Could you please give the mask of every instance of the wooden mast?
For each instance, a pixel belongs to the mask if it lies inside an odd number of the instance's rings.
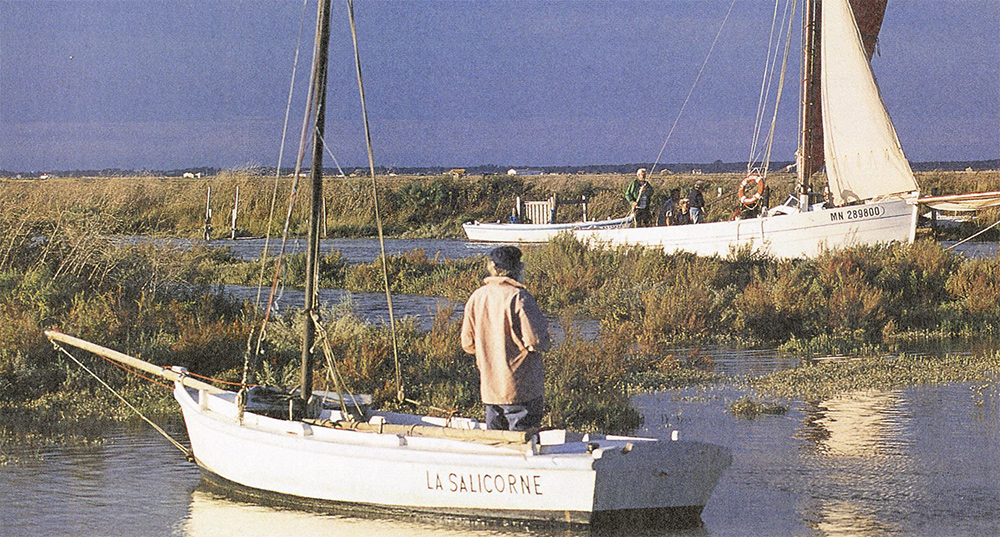
[[[319,228],[323,196],[322,189],[323,142],[325,131],[325,112],[330,13],[330,0],[319,0],[318,5],[316,39],[317,46],[314,66],[312,95],[315,103],[314,110],[313,149],[310,171],[311,189],[310,210],[304,303],[305,323],[301,357],[300,392],[303,401],[308,403],[312,387],[312,350],[316,332],[312,315],[318,314],[316,295],[317,269],[319,253]]]
[[[810,190],[810,177],[822,163],[822,156],[817,157],[817,151],[821,151],[822,130],[820,100],[820,65],[818,56],[819,50],[821,0],[805,0],[803,5],[802,64],[802,85],[800,97],[800,122],[801,126],[799,147],[797,155],[797,189],[800,196],[807,196]]]

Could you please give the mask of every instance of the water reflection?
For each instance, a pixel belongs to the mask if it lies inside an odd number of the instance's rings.
[[[181,535],[188,537],[243,537],[249,535],[266,535],[270,537],[321,535],[344,537],[443,537],[452,536],[475,537],[496,537],[518,535],[546,537],[708,537],[708,532],[703,528],[678,531],[659,529],[563,527],[514,522],[501,524],[464,519],[435,517],[430,515],[360,516],[353,514],[329,514],[274,507],[233,500],[202,487],[192,493],[187,517],[179,526]]]
[[[901,392],[863,392],[850,394],[827,400],[805,404],[806,421],[801,436],[811,442],[819,452],[832,457],[850,456],[857,457],[875,457],[899,454],[899,446],[906,434],[904,424],[905,416],[901,415],[898,405]]]
[[[640,433],[668,439],[671,430],[680,428],[682,437],[725,445],[733,450],[734,464],[724,475],[702,514],[704,528],[681,533],[645,532],[646,536],[845,535],[1000,535],[1000,388],[994,382],[984,387],[963,384],[858,394],[812,403],[792,402],[788,414],[747,420],[731,415],[727,405],[746,394],[733,386],[685,389],[638,395],[633,399],[647,421]],[[4,537],[100,535],[160,536],[173,535],[453,535],[581,535],[581,530],[570,532],[513,526],[496,527],[458,522],[334,515],[276,509],[215,498],[200,491],[198,470],[154,432],[110,431],[107,445],[83,449],[57,448],[46,453],[44,458],[0,467],[0,532]],[[183,439],[180,423],[169,429]]]
[[[816,530],[824,536],[871,536],[895,533],[899,530],[892,522],[895,518],[879,511],[890,505],[898,505],[914,493],[917,482],[910,453],[909,424],[913,418],[905,411],[903,391],[874,391],[853,393],[803,405],[804,418],[802,430],[796,435],[807,441],[803,459],[807,466],[826,476],[825,489],[815,493],[815,501],[807,512]]]

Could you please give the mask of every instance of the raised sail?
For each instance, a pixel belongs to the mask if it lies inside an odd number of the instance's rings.
[[[858,27],[848,0],[827,0],[822,3],[821,74],[821,88],[825,157],[828,181],[835,203],[841,204],[919,191],[919,187],[914,178],[878,89]]]
[[[803,70],[803,108],[804,133],[799,150],[801,157],[797,163],[802,166],[803,179],[806,180],[824,165],[824,143],[822,127],[822,107],[819,92],[821,71],[818,64],[812,60],[812,50],[819,50],[818,37],[822,27],[818,3],[814,5],[808,3],[803,16],[809,19],[803,23],[807,30],[804,34],[804,39],[811,42],[805,49],[804,62],[810,66]],[[866,56],[870,62],[874,53],[879,34],[881,29],[888,0],[851,0],[850,4],[865,47]]]

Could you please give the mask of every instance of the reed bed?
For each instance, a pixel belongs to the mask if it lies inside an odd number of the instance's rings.
[[[242,171],[226,171],[210,177],[194,178],[144,176],[122,177],[62,178],[43,180],[0,179],[0,198],[6,208],[26,216],[30,224],[54,224],[67,214],[92,215],[106,221],[108,233],[192,237],[204,235],[207,192],[211,188],[211,224],[214,238],[230,236],[231,212],[238,187],[240,195],[237,231],[242,236],[278,235],[283,226],[294,179],[288,176],[275,177]],[[633,176],[629,174],[538,175],[534,176],[481,175],[465,176],[378,176],[380,207],[387,235],[406,238],[462,237],[461,224],[468,221],[507,221],[516,197],[528,200],[543,200],[555,195],[564,200],[588,199],[588,218],[599,219],[623,216],[630,211],[622,192]],[[332,237],[360,237],[376,235],[371,179],[364,177],[327,177],[325,181],[325,234]],[[735,211],[741,174],[655,174],[649,180],[654,189],[653,206],[660,206],[673,187],[685,194],[697,182],[703,182],[709,220],[730,219]],[[925,192],[951,193],[1000,190],[1000,171],[917,173],[917,178]],[[769,176],[771,206],[781,203],[794,189],[794,176],[776,171]],[[292,206],[292,234],[305,234],[304,180],[300,179],[298,201]],[[966,228],[948,232],[962,238],[975,226],[983,227],[1000,219],[1000,212],[987,212]],[[579,204],[559,207],[559,221],[579,220],[583,215]]]

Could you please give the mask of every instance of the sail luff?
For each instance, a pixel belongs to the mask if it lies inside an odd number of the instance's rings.
[[[821,71],[818,53],[822,23],[821,10],[822,0],[808,0],[804,2],[803,15],[803,25],[802,90],[800,120],[800,139],[797,157],[797,167],[799,175],[799,184],[808,187],[810,177],[823,166],[825,161],[822,108],[820,96],[820,83]],[[873,55],[883,21],[888,0],[850,0],[864,45],[867,58],[870,62]]]
[[[821,90],[823,110],[823,128],[827,177],[835,203],[842,204],[913,192],[919,190],[877,86],[860,33],[848,0],[823,0],[822,5],[823,32],[821,39]]]

